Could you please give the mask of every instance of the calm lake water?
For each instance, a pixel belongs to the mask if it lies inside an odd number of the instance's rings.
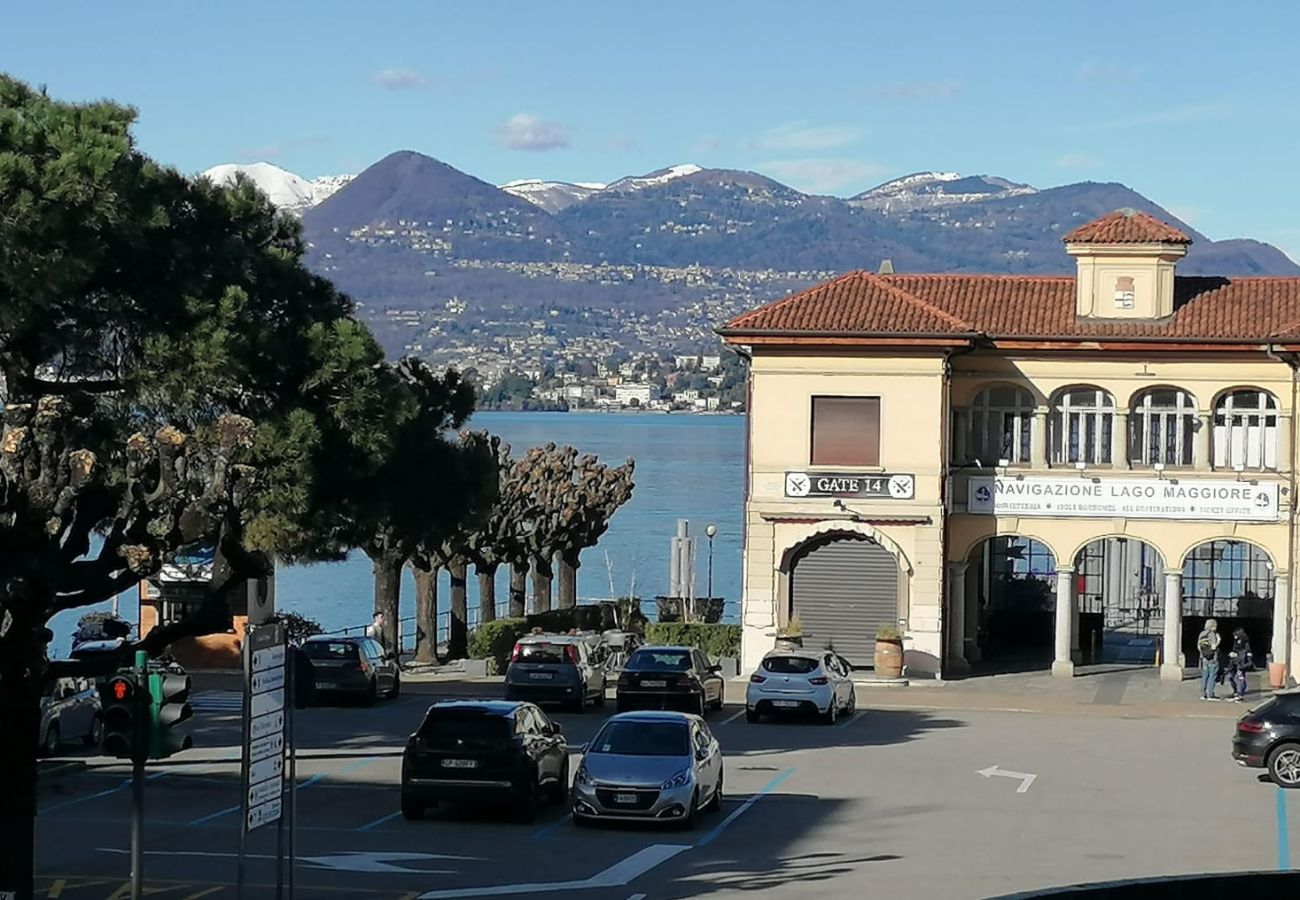
[[[669,578],[669,543],[679,518],[689,519],[692,535],[699,535],[696,594],[704,595],[708,552],[704,529],[711,521],[719,530],[714,540],[713,593],[727,599],[726,618],[735,622],[739,609],[743,483],[744,419],[740,416],[580,413],[521,413],[483,412],[471,419],[470,427],[490,431],[506,440],[517,457],[530,447],[551,442],[569,444],[614,466],[630,457],[636,460],[635,487],[631,501],[617,512],[599,546],[585,551],[577,587],[581,598],[607,598],[634,594],[647,599],[667,592]],[[373,582],[369,560],[358,551],[346,562],[282,568],[277,575],[277,606],[315,618],[328,630],[369,622],[373,606]],[[65,655],[76,621],[85,609],[58,615],[50,625],[56,634],[52,653]],[[402,593],[402,616],[414,615],[414,585],[408,571]],[[135,618],[135,590],[121,596],[122,614]],[[443,621],[449,600],[448,578],[443,572],[439,598]],[[477,617],[477,584],[469,578],[471,624]],[[504,607],[508,577],[503,569],[498,578],[497,599]]]

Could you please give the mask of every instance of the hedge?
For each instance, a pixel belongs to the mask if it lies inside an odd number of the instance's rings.
[[[715,661],[725,657],[736,658],[740,656],[741,626],[736,624],[691,623],[674,622],[670,623],[656,623],[647,625],[645,635],[648,644],[695,646]]]
[[[503,673],[508,665],[511,652],[516,641],[537,627],[548,633],[564,633],[573,629],[600,632],[616,628],[613,604],[603,603],[563,609],[555,609],[521,618],[505,618],[482,624],[475,628],[470,636],[468,652],[471,659],[495,659],[498,673]]]

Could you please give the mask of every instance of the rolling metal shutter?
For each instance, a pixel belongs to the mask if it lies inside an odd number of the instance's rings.
[[[876,629],[881,623],[896,623],[898,614],[898,565],[891,553],[872,540],[840,539],[816,547],[796,562],[791,573],[792,608],[802,622],[805,648],[822,649],[831,646],[854,666],[873,666]]]

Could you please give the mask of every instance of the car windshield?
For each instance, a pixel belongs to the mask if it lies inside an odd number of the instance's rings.
[[[520,658],[524,661],[538,663],[562,663],[567,662],[565,646],[559,644],[537,642],[520,644]]]
[[[500,716],[489,714],[482,710],[464,709],[460,710],[435,710],[428,713],[416,736],[428,747],[438,749],[500,747],[509,740],[510,732],[508,720]]]
[[[592,743],[590,752],[603,754],[649,756],[689,756],[689,733],[685,724],[677,722],[610,721]]]
[[[766,671],[779,674],[807,674],[816,670],[820,663],[816,660],[803,657],[791,656],[771,657],[763,660],[762,666]]]
[[[358,649],[356,645],[350,642],[315,641],[306,643],[304,648],[307,655],[314,660],[356,660],[358,656]]]
[[[690,666],[690,655],[688,651],[642,649],[633,653],[626,664],[625,669],[633,671],[652,671],[679,672],[687,670]]]

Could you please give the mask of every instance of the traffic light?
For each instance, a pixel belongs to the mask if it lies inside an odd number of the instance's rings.
[[[190,677],[185,674],[163,672],[148,674],[149,705],[148,756],[155,759],[167,758],[177,752],[189,749],[193,744],[191,736],[175,728],[193,716],[193,712],[188,700],[190,689]]]
[[[134,758],[139,732],[141,710],[133,674],[119,673],[111,678],[101,689],[101,702],[104,728],[103,749],[106,754],[121,758]]]

